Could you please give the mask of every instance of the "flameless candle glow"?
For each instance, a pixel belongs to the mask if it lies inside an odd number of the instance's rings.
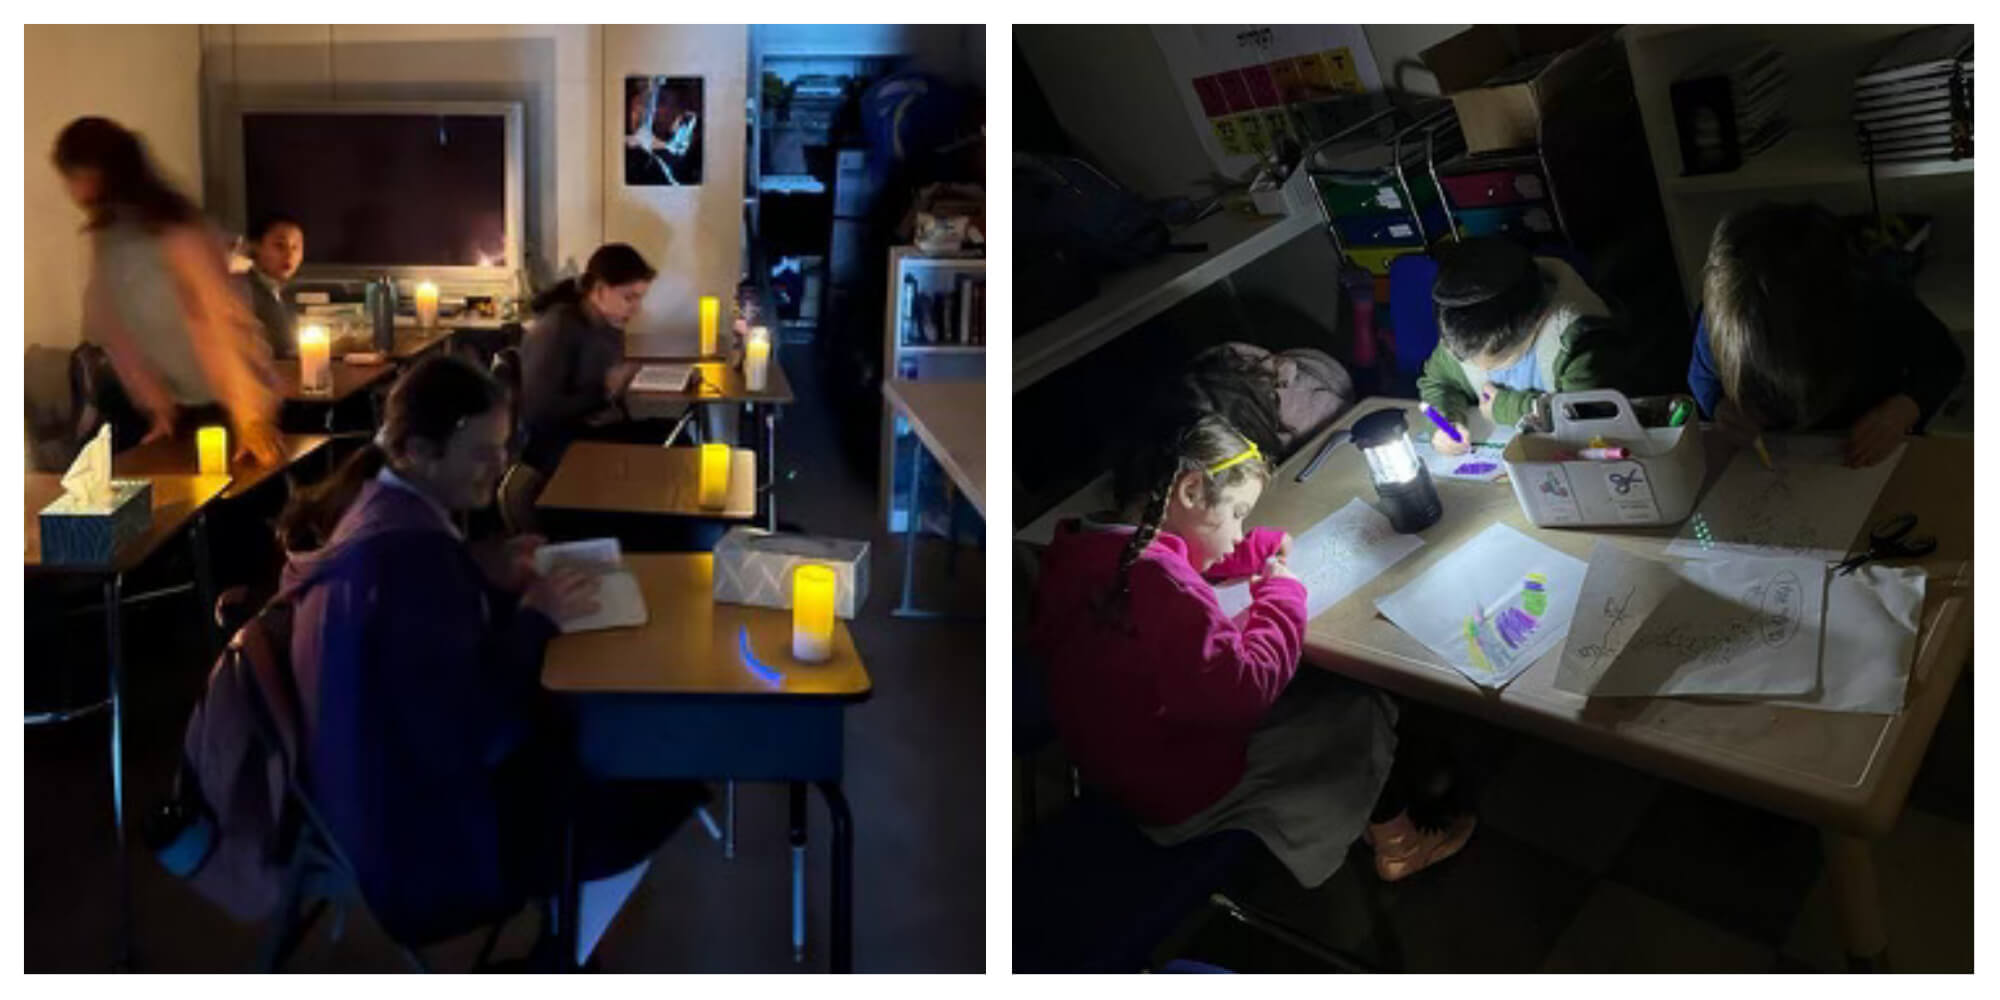
[[[331,345],[327,329],[323,326],[315,324],[302,327],[298,332],[301,388],[306,393],[327,394],[332,393],[331,360]]]
[[[756,392],[763,391],[766,386],[771,349],[768,339],[757,339],[753,329],[753,337],[746,346],[744,365],[744,374],[747,387],[750,391]]]
[[[720,509],[726,506],[729,489],[730,469],[730,446],[720,443],[707,443],[700,446],[699,492],[699,505],[707,509]]]
[[[833,569],[824,565],[808,563],[799,565],[794,571],[792,601],[794,623],[793,638],[793,655],[796,660],[815,663],[823,662],[831,657],[837,577]]]
[[[419,326],[428,329],[435,325],[438,314],[439,291],[436,285],[428,280],[416,285],[415,308]]]
[[[702,296],[699,301],[700,319],[700,354],[706,358],[718,354],[719,299],[713,296]]]
[[[200,476],[228,475],[227,429],[220,426],[206,426],[197,431],[198,465]]]

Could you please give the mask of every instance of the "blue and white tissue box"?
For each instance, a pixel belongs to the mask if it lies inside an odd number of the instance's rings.
[[[49,503],[39,514],[41,541],[41,560],[44,565],[110,565],[124,544],[145,534],[151,527],[151,481],[144,479],[114,479],[108,481],[113,495],[108,506],[87,506],[66,494]]]

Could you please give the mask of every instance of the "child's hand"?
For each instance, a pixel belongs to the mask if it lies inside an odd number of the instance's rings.
[[[1292,536],[1288,533],[1282,533],[1280,541],[1275,551],[1275,557],[1288,561],[1291,553],[1292,543]]]
[[[1261,582],[1273,579],[1290,579],[1295,580],[1299,579],[1290,569],[1287,561],[1279,555],[1274,555],[1267,559],[1263,568],[1259,575],[1255,578],[1255,582]]]
[[[1489,383],[1481,387],[1479,395],[1479,412],[1489,421],[1496,422],[1493,413],[1493,405],[1498,391],[1493,384]]]
[[[1434,431],[1432,437],[1433,448],[1441,455],[1461,455],[1470,452],[1469,433],[1464,426],[1454,423],[1453,427],[1460,436],[1460,440],[1455,441],[1441,429]]]
[[[1871,466],[1885,460],[1915,424],[1920,414],[1916,402],[1907,395],[1899,394],[1890,397],[1863,414],[1851,428],[1845,452],[1846,464],[1852,467]]]

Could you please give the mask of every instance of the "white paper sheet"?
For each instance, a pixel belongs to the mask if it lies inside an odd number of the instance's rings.
[[[1749,696],[1804,695],[1816,686],[1826,584],[1826,563],[1810,559],[1740,556],[1728,559],[1657,561],[1600,541],[1594,549],[1554,684],[1557,689],[1589,696]]]
[[[1489,482],[1502,478],[1507,471],[1500,455],[1517,432],[1513,427],[1499,427],[1475,411],[1467,413],[1467,432],[1473,442],[1479,442],[1467,454],[1451,456],[1441,454],[1434,447],[1430,436],[1436,426],[1426,418],[1420,426],[1414,426],[1412,437],[1418,455],[1434,478]]]
[[[637,579],[623,568],[621,545],[614,537],[543,546],[535,552],[536,572],[543,575],[558,567],[572,568],[590,575],[597,579],[598,589],[594,596],[599,608],[595,613],[558,622],[564,634],[587,631],[645,625],[649,616]]]
[[[690,364],[647,364],[640,369],[630,383],[630,390],[657,392],[678,392],[684,390],[694,369]]]
[[[1772,700],[1770,704],[1819,710],[1891,715],[1902,709],[1924,600],[1927,575],[1917,567],[1891,567],[1868,564],[1847,577],[1830,571],[1818,688],[1801,698]]]
[[[1904,445],[1877,466],[1852,470],[1840,464],[1844,442],[1831,436],[1764,436],[1774,467],[1767,471],[1753,449],[1740,450],[1668,548],[1667,555],[1690,558],[1746,553],[1760,555],[1801,556],[1836,562],[1845,557],[1880,492],[1903,455]]]
[[[1506,525],[1492,525],[1405,587],[1375,602],[1381,613],[1475,683],[1488,688],[1500,688],[1560,644],[1568,630],[1587,568],[1584,562],[1541,543]]]
[[[1289,568],[1307,587],[1308,619],[1314,618],[1423,545],[1418,536],[1397,534],[1384,514],[1357,498],[1292,540]],[[1215,588],[1224,611],[1233,618],[1252,603],[1248,583],[1240,580]]]

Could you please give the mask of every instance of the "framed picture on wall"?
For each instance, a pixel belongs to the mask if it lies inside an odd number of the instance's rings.
[[[629,186],[697,186],[702,184],[704,131],[703,82],[701,77],[643,76],[626,76],[624,141],[625,183]]]

